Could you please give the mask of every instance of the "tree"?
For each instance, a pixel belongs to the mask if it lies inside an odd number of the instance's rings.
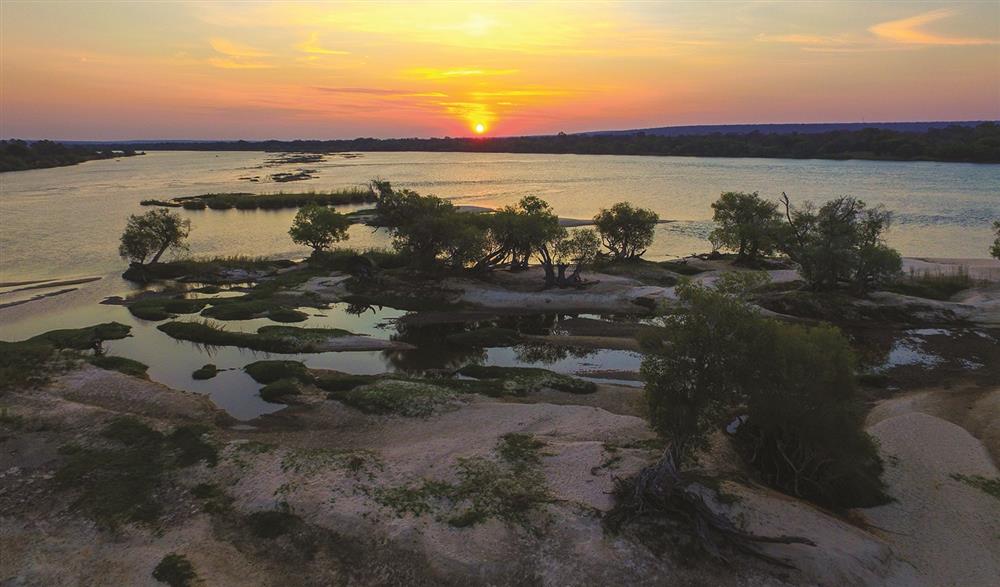
[[[881,207],[867,208],[865,202],[846,196],[829,201],[817,210],[808,203],[803,209],[793,210],[787,195],[783,194],[782,199],[784,203],[787,222],[778,233],[779,246],[791,259],[799,264],[802,277],[816,290],[834,289],[841,283],[846,283],[856,294],[862,294],[897,275],[901,268],[901,256],[883,242],[883,234],[890,227],[892,214]]]
[[[577,229],[567,234],[554,243],[554,259],[557,271],[555,284],[562,287],[572,284],[577,284],[581,282],[580,274],[586,266],[592,264],[597,256],[600,245],[600,240],[596,231],[589,229]],[[574,267],[572,272],[567,278],[566,271],[570,266]]]
[[[1000,259],[1000,220],[998,220],[993,222],[993,228],[996,234],[996,237],[994,241],[990,250],[991,255],[995,258]]]
[[[120,240],[119,255],[133,263],[141,265],[152,255],[149,264],[155,264],[168,249],[180,250],[188,248],[184,241],[190,233],[190,221],[173,212],[162,208],[137,215],[130,215]]]
[[[774,252],[776,244],[777,229],[780,222],[780,216],[777,210],[778,204],[760,198],[758,193],[724,192],[712,206],[714,212],[713,219],[718,225],[708,237],[716,249],[736,250],[738,262],[751,264]]]
[[[350,220],[345,216],[328,207],[315,204],[309,204],[299,209],[288,232],[292,240],[297,244],[308,246],[316,253],[327,249],[334,243],[349,239],[347,232],[351,224]]]
[[[629,202],[620,202],[615,204],[609,209],[602,209],[594,218],[595,226],[600,235],[601,242],[611,253],[616,260],[631,260],[642,256],[653,241],[655,228],[659,220],[659,216],[651,210],[634,207]]]

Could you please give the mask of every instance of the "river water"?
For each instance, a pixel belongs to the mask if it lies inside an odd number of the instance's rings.
[[[129,214],[144,211],[138,201],[215,192],[318,191],[358,186],[377,176],[400,186],[452,199],[456,204],[496,207],[533,194],[546,199],[561,217],[590,218],[601,208],[623,200],[652,209],[673,222],[660,225],[648,258],[663,259],[707,251],[712,203],[723,190],[757,191],[770,198],[786,191],[796,202],[819,201],[847,193],[895,211],[896,222],[887,240],[905,255],[933,257],[984,257],[992,239],[990,223],[1000,216],[1000,166],[961,164],[678,158],[607,156],[432,153],[365,153],[353,158],[331,156],[323,163],[261,167],[272,155],[254,152],[155,152],[139,157],[87,163],[71,167],[0,174],[0,305],[69,287],[76,291],[0,309],[0,340],[20,340],[51,329],[77,327],[114,320],[132,326],[132,338],[106,343],[107,352],[148,363],[150,378],[173,387],[206,394],[235,417],[245,419],[282,408],[259,399],[257,385],[240,368],[263,357],[302,360],[310,366],[354,373],[374,373],[460,366],[467,362],[511,366],[541,366],[564,373],[581,374],[596,370],[636,371],[642,358],[633,352],[607,350],[541,357],[517,348],[456,349],[440,344],[441,332],[400,331],[394,321],[406,312],[383,307],[356,317],[341,303],[324,310],[305,309],[312,317],[300,326],[336,327],[380,338],[411,340],[420,350],[273,355],[232,348],[209,348],[168,338],[152,322],[136,319],[123,307],[98,304],[106,296],[130,294],[136,288],[118,277],[125,265],[117,255],[117,239]],[[190,253],[196,255],[260,255],[283,258],[305,256],[308,251],[293,245],[286,234],[295,211],[177,211],[191,220]],[[294,183],[250,182],[238,178],[299,170],[314,169],[318,178]],[[356,225],[347,244],[356,247],[389,246],[385,234]],[[90,283],[20,291],[19,281],[101,277]],[[208,362],[229,369],[210,381],[193,381],[190,372]],[[268,320],[227,321],[228,329],[253,331]]]

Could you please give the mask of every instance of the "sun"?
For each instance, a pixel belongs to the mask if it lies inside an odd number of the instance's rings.
[[[476,123],[473,128],[474,132],[477,134],[481,134],[485,133],[486,129],[486,127],[483,123],[479,122],[481,123]]]

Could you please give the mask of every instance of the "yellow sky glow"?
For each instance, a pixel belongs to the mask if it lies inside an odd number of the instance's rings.
[[[0,134],[4,137],[83,139],[178,138],[351,138],[359,136],[470,136],[474,134],[513,135],[684,124],[880,120],[998,119],[1000,110],[1000,4],[984,2],[836,2],[822,3],[688,2],[536,2],[490,3],[468,2],[36,2],[5,0],[0,21]]]

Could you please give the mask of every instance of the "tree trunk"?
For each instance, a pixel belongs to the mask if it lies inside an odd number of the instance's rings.
[[[159,259],[169,247],[171,243],[167,242],[162,245],[161,247],[151,260],[149,264],[154,264],[158,262]]]

